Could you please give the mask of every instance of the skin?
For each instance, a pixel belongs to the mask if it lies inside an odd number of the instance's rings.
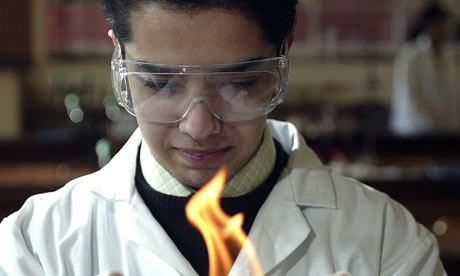
[[[192,14],[159,7],[154,4],[148,3],[141,10],[132,12],[130,18],[132,39],[125,44],[126,58],[159,63],[188,65],[195,64],[217,64],[238,62],[255,58],[264,58],[276,56],[276,47],[267,42],[263,37],[261,27],[238,12],[221,9],[209,9]],[[222,122],[215,118],[204,104],[198,102],[180,123],[167,124],[154,123],[137,118],[138,124],[151,152],[159,163],[183,184],[198,188],[208,182],[221,166],[226,166],[228,170],[227,179],[235,175],[255,154],[262,140],[266,117],[262,117],[249,121],[234,123]],[[199,89],[195,90],[196,96],[200,95]]]

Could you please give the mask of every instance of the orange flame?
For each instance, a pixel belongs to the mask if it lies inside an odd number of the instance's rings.
[[[263,275],[254,247],[246,235],[242,228],[244,214],[239,213],[231,217],[226,214],[221,208],[219,201],[224,185],[226,177],[226,168],[221,168],[216,175],[191,198],[186,207],[186,214],[189,221],[201,232],[206,244],[209,257],[209,276],[228,275],[234,261],[238,255],[239,251],[243,248],[245,255],[250,259],[252,275]],[[246,242],[245,247],[242,246]]]

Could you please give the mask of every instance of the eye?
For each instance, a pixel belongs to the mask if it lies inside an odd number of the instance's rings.
[[[256,80],[254,79],[243,79],[241,80],[233,80],[228,82],[228,85],[232,86],[233,88],[244,89],[252,87],[256,85]]]
[[[177,84],[176,82],[171,79],[160,80],[150,79],[146,80],[144,80],[144,86],[151,89],[159,91],[159,90],[168,89],[170,90],[174,88]]]

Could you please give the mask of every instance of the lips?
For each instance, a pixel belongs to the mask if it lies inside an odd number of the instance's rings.
[[[222,148],[222,149],[200,150],[177,149],[180,155],[187,161],[193,164],[198,165],[204,165],[214,163],[219,161],[230,149],[231,148]]]

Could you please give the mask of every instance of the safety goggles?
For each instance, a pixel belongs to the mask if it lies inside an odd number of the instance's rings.
[[[118,103],[126,109],[130,114],[148,121],[159,123],[173,123],[178,122],[185,118],[194,105],[199,104],[205,105],[215,118],[227,122],[234,122],[250,120],[263,116],[269,113],[284,100],[288,81],[288,59],[283,56],[237,63],[205,65],[170,65],[136,61],[123,59],[121,49],[118,44],[115,49],[111,64],[112,72],[112,83]]]

